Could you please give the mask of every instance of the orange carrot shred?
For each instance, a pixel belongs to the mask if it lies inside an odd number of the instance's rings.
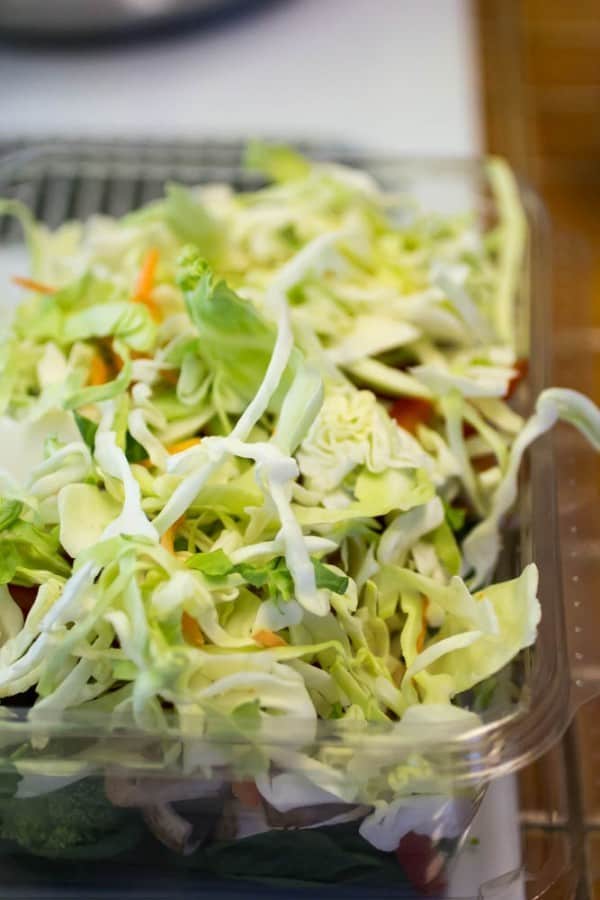
[[[182,633],[185,641],[192,646],[201,647],[203,646],[205,642],[203,633],[197,621],[185,611],[183,611],[181,619],[181,623]]]
[[[158,251],[155,247],[149,250],[144,259],[138,278],[132,299],[135,302],[142,303],[147,306],[152,316],[156,321],[160,321],[161,317],[160,310],[153,300],[151,295],[154,286],[156,269],[159,257]]]
[[[186,439],[175,443],[169,446],[167,450],[170,455],[173,455],[188,449],[201,443],[201,439],[197,437]]]
[[[109,337],[104,338],[100,338],[98,342],[103,357],[114,371],[114,376],[118,375],[123,369],[124,362],[122,358],[115,349],[113,339]],[[136,359],[138,356],[135,351],[130,351],[130,355],[131,359]]]
[[[152,248],[147,253],[144,259],[138,278],[134,294],[134,299],[143,302],[147,300],[154,286],[155,272],[159,256],[157,248]]]
[[[201,438],[190,438],[173,444],[167,447],[167,452],[171,455],[178,453],[197,445],[201,442]],[[152,464],[149,459],[144,459],[138,463],[146,468],[150,468]]]
[[[163,533],[160,539],[161,546],[169,552],[174,554],[174,540],[173,525]]]
[[[34,291],[38,293],[50,295],[56,292],[56,289],[45,284],[29,278],[21,276],[13,276],[11,280],[15,284],[21,287]]]
[[[422,652],[424,645],[427,632],[427,620],[426,615],[429,603],[428,599],[424,597],[424,601],[422,611],[422,626],[419,634],[417,638],[416,647],[418,653]]]
[[[97,386],[102,385],[112,380],[113,377],[109,366],[100,353],[95,353],[91,361],[90,372],[88,379],[88,384],[92,386]]]
[[[181,517],[166,530],[161,537],[160,542],[161,546],[169,552],[174,554],[174,542],[176,534],[183,522],[184,517]]]
[[[287,642],[275,632],[267,629],[261,629],[253,634],[253,638],[255,642],[266,648],[271,648],[283,646],[287,646]]]

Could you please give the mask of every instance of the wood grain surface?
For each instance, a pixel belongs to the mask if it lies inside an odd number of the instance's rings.
[[[583,389],[600,402],[600,0],[479,0],[473,4],[478,24],[482,109],[488,151],[505,155],[541,194],[552,221],[552,297],[548,297],[548,315],[552,317],[554,350],[552,382]],[[521,816],[530,877],[528,897],[600,899],[600,701],[590,701],[581,708],[561,746],[520,774]],[[600,634],[600,548],[597,521],[600,517],[600,472],[597,460],[561,433],[557,443],[566,474],[558,483],[567,637],[574,666],[579,667],[582,678],[598,679]]]

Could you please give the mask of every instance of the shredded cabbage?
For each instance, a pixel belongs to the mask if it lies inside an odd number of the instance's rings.
[[[247,195],[224,187],[168,187],[165,199],[120,220],[103,217],[49,231],[11,200],[0,209],[21,219],[31,254],[31,285],[0,345],[0,697],[13,697],[35,686],[32,718],[67,709],[109,713],[115,723],[161,730],[174,715],[183,735],[239,733],[285,772],[256,771],[260,793],[277,809],[360,799],[373,808],[360,833],[382,850],[393,849],[407,829],[436,828],[445,816],[445,788],[424,760],[324,747],[318,759],[303,753],[323,719],[354,732],[368,723],[386,724],[399,742],[437,725],[449,732],[478,726],[478,714],[463,709],[465,698],[535,642],[540,613],[535,564],[513,580],[492,584],[505,515],[516,501],[518,472],[528,445],[562,418],[600,449],[600,412],[591,401],[570,390],[544,391],[526,422],[509,406],[508,395],[520,372],[513,342],[513,310],[527,234],[511,172],[497,159],[488,169],[499,207],[499,223],[486,233],[472,215],[445,218],[386,194],[364,172],[308,161],[288,149],[254,145],[248,161],[275,182]],[[191,743],[184,748],[185,765],[209,765],[210,753]],[[31,609],[19,608],[16,586],[32,591]],[[428,795],[420,808],[410,804],[414,792]]]

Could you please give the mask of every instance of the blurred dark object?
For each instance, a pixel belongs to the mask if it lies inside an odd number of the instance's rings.
[[[165,33],[185,26],[214,24],[234,14],[242,14],[274,0],[0,0],[0,38],[11,42],[44,44],[73,45],[85,42],[96,42]]]

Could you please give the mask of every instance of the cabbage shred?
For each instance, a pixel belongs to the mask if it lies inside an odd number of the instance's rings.
[[[600,448],[600,412],[588,399],[562,388],[543,392],[528,423],[510,408],[507,398],[518,374],[511,321],[527,233],[511,173],[501,161],[489,162],[489,175],[499,201],[500,221],[486,233],[471,216],[441,217],[382,191],[367,174],[337,165],[311,163],[287,149],[254,145],[248,159],[270,182],[254,193],[237,193],[225,185],[167,187],[165,198],[118,220],[100,217],[49,231],[12,202],[3,209],[21,218],[31,252],[30,284],[0,345],[0,542],[0,696],[8,698],[36,689],[31,718],[72,708],[109,713],[115,722],[153,729],[166,727],[168,704],[185,734],[205,730],[215,716],[256,739],[280,731],[304,747],[320,720],[420,724],[471,720],[455,699],[489,678],[534,641],[540,616],[535,565],[510,582],[491,584],[500,547],[503,516],[515,501],[517,471],[527,446],[560,419],[567,420]],[[353,791],[327,778],[325,764],[313,783],[339,798]]]

